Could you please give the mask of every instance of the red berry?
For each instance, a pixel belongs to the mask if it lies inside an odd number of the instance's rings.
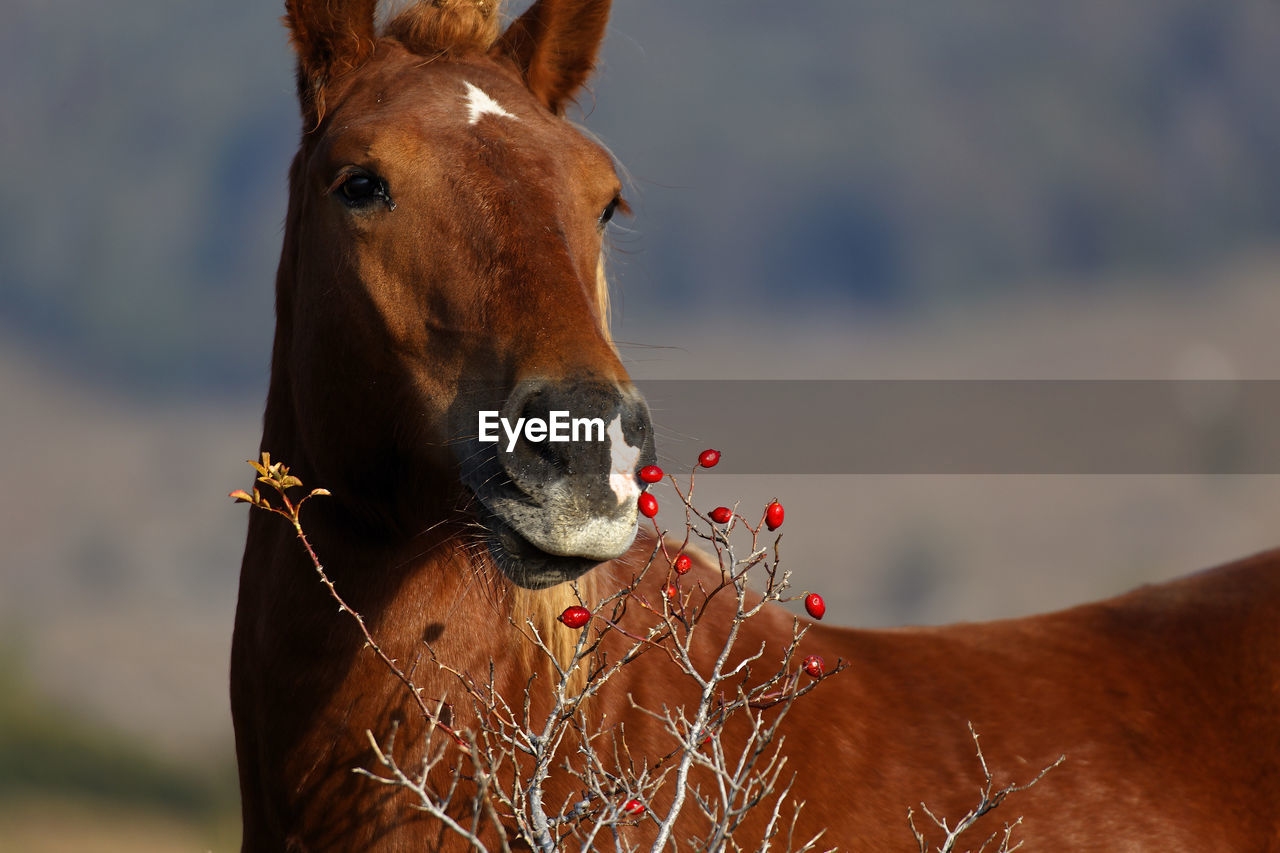
[[[768,528],[771,531],[775,530],[783,524],[785,513],[783,506],[775,500],[766,507],[765,516],[765,521]]]
[[[729,523],[733,515],[732,511],[728,508],[723,506],[718,506],[709,513],[710,518],[715,522],[721,524]]]
[[[804,600],[806,610],[811,617],[815,619],[821,620],[825,614],[826,608],[823,598],[818,593],[809,593]]]
[[[719,451],[712,449],[706,449],[698,456],[698,464],[702,467],[707,468],[711,468],[718,464],[721,456]]]
[[[691,570],[692,564],[692,560],[688,555],[681,553],[674,559],[674,569],[679,574],[684,574]]]
[[[583,627],[590,621],[591,615],[587,608],[580,605],[574,605],[565,609],[558,618],[563,624],[572,629],[579,629]]]
[[[622,810],[627,813],[635,815],[642,815],[645,811],[645,806],[638,800],[633,798],[629,800],[623,805]]]
[[[645,516],[652,519],[658,513],[658,503],[655,497],[648,492],[640,493],[638,500],[639,511]]]
[[[657,465],[647,465],[640,470],[639,477],[643,482],[652,484],[658,482],[663,478],[664,474],[663,470]]]
[[[824,672],[824,662],[822,657],[817,655],[809,655],[804,660],[802,664],[803,670],[810,676],[814,678],[821,678]]]
[[[667,583],[664,589],[664,593],[667,598],[672,601],[676,601],[678,598],[678,589],[675,583]]]

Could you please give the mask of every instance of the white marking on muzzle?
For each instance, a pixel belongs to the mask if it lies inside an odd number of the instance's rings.
[[[467,103],[469,114],[469,124],[473,125],[477,123],[481,116],[487,114],[514,119],[517,118],[503,108],[484,91],[470,82],[464,81],[467,91]]]
[[[640,491],[636,476],[635,468],[642,448],[627,444],[622,428],[620,414],[609,423],[606,434],[610,442],[611,468],[609,478],[610,487],[617,497],[618,504],[637,499]]]

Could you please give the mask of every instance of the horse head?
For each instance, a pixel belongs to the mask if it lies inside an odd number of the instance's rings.
[[[411,536],[441,523],[458,523],[484,541],[484,551],[512,582],[533,589],[555,585],[625,552],[636,536],[638,469],[654,459],[653,431],[644,401],[631,384],[608,334],[603,252],[609,218],[626,207],[612,157],[564,117],[565,108],[592,70],[610,5],[598,0],[539,0],[501,34],[494,1],[442,0],[412,4],[380,29],[373,1],[289,0],[287,18],[296,51],[304,134],[290,173],[290,203],[277,289],[277,333],[270,404],[284,410],[298,446],[287,450],[313,481],[325,484],[359,522]]]

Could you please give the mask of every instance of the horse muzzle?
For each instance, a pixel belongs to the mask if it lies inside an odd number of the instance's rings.
[[[597,564],[623,555],[635,539],[637,527],[638,469],[655,461],[652,423],[642,397],[633,389],[608,382],[527,380],[516,385],[499,410],[477,410],[475,441],[464,444],[463,479],[483,508],[479,519],[489,532],[489,548],[500,568],[518,585],[537,589],[573,579]]]

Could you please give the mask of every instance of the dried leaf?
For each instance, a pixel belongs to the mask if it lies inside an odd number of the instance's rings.
[[[238,502],[244,502],[253,503],[255,498],[241,488],[230,493],[228,496]]]

